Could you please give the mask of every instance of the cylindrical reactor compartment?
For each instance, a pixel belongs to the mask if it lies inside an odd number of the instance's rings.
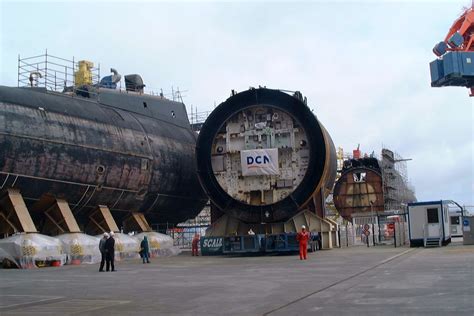
[[[232,96],[213,111],[204,124],[198,137],[196,153],[199,177],[201,184],[213,203],[222,211],[238,219],[249,223],[278,222],[287,220],[313,200],[316,194],[326,194],[331,190],[335,176],[335,149],[330,136],[301,98],[289,95],[281,91],[261,88],[249,90]]]
[[[339,214],[344,218],[350,221],[353,213],[384,212],[384,200],[382,174],[377,170],[362,166],[358,166],[343,171],[334,187],[333,198],[334,204]]]

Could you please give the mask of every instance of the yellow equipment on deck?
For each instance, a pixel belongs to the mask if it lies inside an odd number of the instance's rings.
[[[75,86],[90,85],[92,84],[92,73],[91,69],[95,66],[92,62],[86,60],[82,60],[78,62],[78,71],[75,72],[74,77],[75,82]]]

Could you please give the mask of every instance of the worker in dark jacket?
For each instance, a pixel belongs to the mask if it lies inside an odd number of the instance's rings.
[[[311,234],[310,235],[310,247],[312,252],[316,251],[317,250],[321,250],[321,243],[320,234],[319,232],[315,232]]]
[[[109,271],[109,268],[111,268],[111,272],[116,271],[114,266],[115,246],[114,232],[112,231],[108,234],[110,235],[108,239],[107,239],[105,243],[106,257],[106,271]]]
[[[192,241],[192,256],[198,256],[198,246],[200,238],[200,235],[196,233]]]
[[[302,225],[302,229],[301,232],[298,233],[296,238],[299,243],[299,250],[300,260],[306,260],[307,258],[307,250],[308,240],[310,236],[306,229],[305,225]]]
[[[103,235],[103,238],[101,238],[99,244],[99,248],[101,255],[101,260],[100,265],[99,272],[104,272],[104,270],[103,270],[106,259],[106,253],[105,244],[108,238],[109,238],[109,234],[105,232]]]
[[[147,238],[147,236],[144,236],[143,240],[141,242],[140,246],[140,250],[141,256],[143,260],[143,264],[148,263],[150,263],[149,258],[150,254],[149,250],[149,246]]]

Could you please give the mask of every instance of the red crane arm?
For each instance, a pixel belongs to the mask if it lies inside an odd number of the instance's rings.
[[[446,36],[444,42],[448,43],[451,38],[455,33],[459,33],[464,39],[463,44],[458,47],[453,47],[448,50],[461,51],[474,51],[474,6],[465,11],[458,19],[456,19]]]

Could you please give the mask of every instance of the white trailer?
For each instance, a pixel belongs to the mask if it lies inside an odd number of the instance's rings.
[[[455,210],[457,211],[450,210],[449,213],[450,229],[451,237],[463,237],[463,225],[462,227],[463,220],[462,211],[460,210]]]
[[[431,201],[427,202],[408,203],[409,238],[411,247],[418,247],[420,246],[429,247],[445,245],[451,242],[451,234],[449,216],[449,210],[448,203],[443,203],[443,201]]]

